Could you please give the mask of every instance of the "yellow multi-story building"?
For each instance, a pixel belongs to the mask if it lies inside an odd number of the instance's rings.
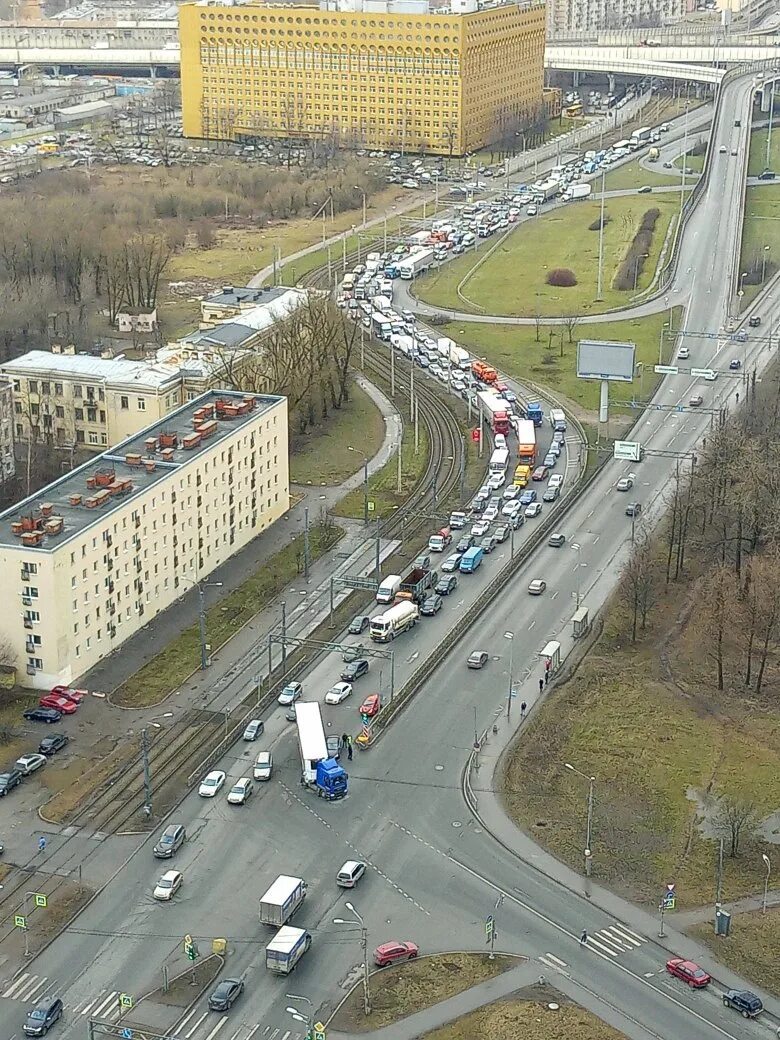
[[[296,139],[328,138],[349,146],[462,155],[511,133],[542,108],[545,7],[539,2],[509,2],[478,6],[478,0],[454,0],[435,8],[423,0],[322,0],[320,6],[286,5],[253,2],[231,6],[204,0],[179,6],[183,129],[186,137],[236,139],[267,136]]]

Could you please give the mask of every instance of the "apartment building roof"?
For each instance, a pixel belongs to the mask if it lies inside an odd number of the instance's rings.
[[[113,511],[125,506],[142,492],[165,479],[274,406],[284,398],[277,396],[211,390],[148,427],[0,514],[0,547],[34,551],[54,551],[93,525],[104,523]]]
[[[273,286],[261,288],[248,287],[237,287],[230,285],[224,285],[219,293],[215,293],[201,301],[205,304],[240,307],[257,305],[274,301],[290,291],[295,291],[283,286]]]
[[[58,374],[71,379],[82,378],[86,381],[109,383],[140,389],[158,390],[179,379],[179,370],[173,366],[145,361],[136,361],[124,358],[102,358],[84,354],[57,354],[47,351],[34,350],[0,366],[3,372],[13,376],[40,376],[45,379],[55,380]]]
[[[202,346],[212,349],[226,348],[233,349],[240,347],[257,336],[258,331],[245,323],[236,321],[220,323],[212,328],[195,331],[182,338],[181,343],[196,346]]]

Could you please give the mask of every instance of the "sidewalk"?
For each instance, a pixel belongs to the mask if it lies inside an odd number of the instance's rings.
[[[208,577],[223,583],[222,588],[207,590],[206,597],[208,609],[218,603],[304,530],[304,512],[308,508],[310,525],[315,525],[323,508],[329,512],[345,495],[364,481],[363,466],[339,485],[331,487],[291,486],[291,498],[301,497],[284,516]],[[103,692],[112,691],[159,653],[182,632],[198,622],[199,606],[197,590],[191,587],[188,592],[79,680],[76,685]],[[339,518],[338,523],[348,532],[338,545],[311,566],[308,590],[314,594],[320,584],[336,571],[339,560],[356,552],[365,541],[373,549],[371,535],[360,523]],[[385,421],[385,436],[382,446],[368,464],[369,476],[379,471],[394,454],[402,436],[402,423],[396,405],[362,375],[356,379],[379,408]],[[243,640],[241,634],[213,656],[213,664],[205,673],[198,672],[189,683],[209,689],[230,666],[236,655],[236,645]],[[291,584],[297,587],[304,583],[302,574]],[[259,616],[245,628],[251,630]],[[278,598],[279,602],[288,594],[286,590]]]

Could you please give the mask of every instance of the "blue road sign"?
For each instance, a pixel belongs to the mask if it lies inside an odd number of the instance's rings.
[[[121,1031],[121,1037],[125,1040],[132,1040],[133,1034],[133,1030],[125,1026]]]

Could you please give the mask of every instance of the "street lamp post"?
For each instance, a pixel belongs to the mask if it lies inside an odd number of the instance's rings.
[[[766,278],[766,269],[770,251],[772,246],[766,244],[763,248],[762,267],[762,284]]]
[[[504,638],[510,641],[510,646],[509,675],[507,698],[507,721],[510,717],[511,704],[513,689],[513,659],[514,637],[514,633],[510,631],[504,632]]]
[[[301,1012],[298,1008],[290,1006],[286,1008],[287,1013],[291,1015],[295,1021],[303,1023],[306,1027],[308,1037],[311,1037],[313,1033],[313,1002],[304,996],[286,993],[288,999],[297,1001],[301,1001],[309,1005],[310,1012]]]
[[[766,868],[766,873],[764,881],[764,885],[762,905],[762,914],[766,914],[767,910],[768,894],[768,890],[771,871],[771,861],[767,854],[762,854],[762,858]]]
[[[367,930],[364,920],[351,902],[345,902],[346,909],[350,911],[358,923],[360,928],[360,940],[363,957],[363,980],[364,1012],[367,1017],[371,1012],[370,982],[369,978],[367,948]],[[340,918],[334,918],[333,923],[350,925],[354,922]]]
[[[580,570],[581,566],[581,545],[578,543],[571,543],[572,548],[577,551],[578,558],[577,562],[576,605],[576,609],[579,610],[581,599]]]
[[[365,192],[358,185],[352,186],[361,193],[362,197],[362,226],[365,228],[367,221],[367,197]]]
[[[594,791],[595,777],[589,775],[579,770],[570,763],[564,763],[565,768],[586,779],[589,783],[589,787],[587,807],[586,842],[586,846],[584,850],[585,872],[587,877],[591,877],[592,863],[592,824],[594,797]]]
[[[364,510],[364,525],[368,525],[369,519],[369,493],[368,470],[368,458],[364,456],[363,463]],[[348,445],[347,450],[361,454],[356,448]]]
[[[201,670],[206,670],[209,664],[207,651],[206,632],[205,600],[204,591],[207,588],[217,588],[222,587],[223,582],[203,582],[199,580],[183,577],[182,579],[197,588],[199,597],[199,629],[201,656]]]

